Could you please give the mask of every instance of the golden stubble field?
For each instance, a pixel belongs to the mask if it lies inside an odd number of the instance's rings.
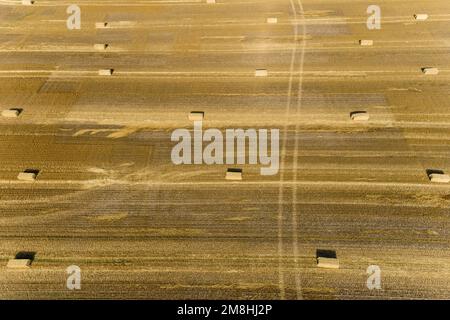
[[[450,2],[440,1],[377,1],[382,11],[381,30],[367,30],[367,1],[217,0],[215,5],[200,1],[76,1],[81,10],[81,30],[68,30],[66,24],[68,3],[38,0],[33,6],[23,6],[17,1],[0,1],[0,108],[22,108],[19,118],[0,118],[0,299],[86,299],[90,298],[155,299],[348,299],[450,298],[450,184],[431,184],[426,169],[450,170],[449,46]],[[187,115],[192,111],[204,111],[204,128],[271,128],[280,129],[280,173],[274,176],[260,176],[260,165],[242,165],[244,180],[235,182],[225,180],[226,165],[174,165],[171,161],[171,131],[180,128],[193,129]],[[315,256],[318,249],[335,250],[340,264],[340,269],[318,269]],[[36,253],[29,270],[7,269],[7,261],[21,251]],[[66,289],[66,268],[72,264],[81,268],[81,290]],[[368,290],[366,269],[372,264],[381,267],[382,290]],[[17,181],[17,174],[28,168],[40,169],[36,182]],[[350,120],[351,111],[367,110],[371,119],[361,124]],[[439,75],[424,76],[422,67],[439,67]],[[416,22],[414,13],[429,13],[428,21]],[[112,76],[98,76],[99,69],[115,69]],[[255,69],[267,69],[268,77],[255,77]],[[359,46],[360,39],[374,40],[373,47]],[[95,23],[109,21],[109,29],[95,29]],[[109,48],[99,51],[93,45],[107,43]],[[276,16],[277,24],[266,22]]]

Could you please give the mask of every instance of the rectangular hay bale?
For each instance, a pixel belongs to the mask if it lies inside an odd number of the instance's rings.
[[[367,112],[363,111],[362,111],[351,112],[350,116],[353,121],[368,121],[370,118],[369,114]]]
[[[359,40],[359,44],[362,46],[373,46],[373,40]]]
[[[96,24],[95,22],[95,27],[98,29],[102,29],[109,28],[109,26],[108,22],[97,22]]]
[[[109,45],[107,44],[94,44],[94,49],[99,51],[103,51],[107,49]]]
[[[317,267],[321,268],[338,269],[339,269],[339,261],[337,258],[319,257],[317,259]]]
[[[255,76],[258,77],[267,77],[268,75],[268,71],[265,69],[256,69],[255,72]]]
[[[235,181],[242,180],[242,170],[240,169],[228,169],[226,175],[226,180],[233,180]]]
[[[1,110],[3,111],[1,113],[2,117],[11,118],[17,118],[20,114],[20,110],[18,109],[9,109],[5,110]]]
[[[194,111],[190,112],[188,117],[190,121],[203,121],[204,117],[204,112],[198,111]]]
[[[422,67],[422,72],[426,75],[438,75],[439,73],[439,69],[434,67],[424,67],[423,69]]]
[[[415,20],[422,21],[423,21],[427,20],[429,16],[427,15],[429,14],[414,14],[414,16]]]
[[[35,181],[37,177],[37,174],[33,172],[20,172],[17,177],[18,180],[25,181]]]
[[[111,76],[113,74],[114,70],[112,69],[100,69],[98,72],[99,75],[102,76]]]
[[[450,181],[450,176],[446,174],[433,173],[429,175],[429,177],[430,181],[436,183],[449,183]]]
[[[20,269],[29,268],[31,265],[31,260],[29,259],[10,259],[7,264],[7,268],[16,269]]]

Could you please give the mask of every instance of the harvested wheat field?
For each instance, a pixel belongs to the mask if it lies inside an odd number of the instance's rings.
[[[80,11],[80,28],[69,28],[68,2],[52,0],[37,0],[29,6],[13,0],[0,0],[0,229],[0,299],[450,299],[450,183],[446,182],[450,171],[450,1],[380,0],[381,29],[368,29],[366,0],[216,0],[214,4],[203,0],[145,0],[75,1]],[[272,175],[261,175],[262,163],[251,163],[252,154],[227,164],[174,164],[172,132],[190,132],[195,141],[194,123],[225,136],[227,129],[279,130],[279,163]],[[68,287],[68,266],[80,267],[81,288]],[[378,266],[381,273],[379,288],[369,287],[368,266]],[[227,157],[230,150],[221,150],[220,159]]]

